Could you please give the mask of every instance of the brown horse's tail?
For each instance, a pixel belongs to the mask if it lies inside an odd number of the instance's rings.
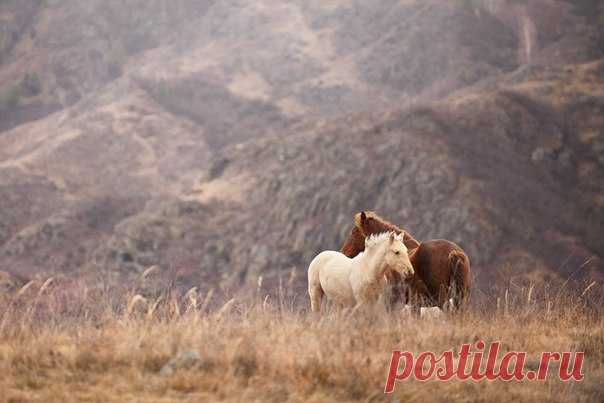
[[[463,251],[456,249],[450,252],[448,259],[450,271],[450,284],[451,296],[453,300],[453,306],[455,310],[462,310],[467,306],[470,297],[471,279],[469,258]]]

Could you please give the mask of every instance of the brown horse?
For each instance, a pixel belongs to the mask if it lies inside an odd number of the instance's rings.
[[[414,277],[404,282],[400,277],[394,275],[388,279],[392,285],[393,303],[402,300],[406,303],[411,303],[417,306],[437,306],[442,309],[447,301],[452,298],[454,310],[466,307],[470,295],[471,281],[470,265],[469,258],[459,246],[452,242],[445,240],[432,240],[420,243],[407,232],[379,217],[376,213],[364,211],[355,215],[355,225],[341,249],[342,253],[351,258],[363,251],[365,237],[383,232],[392,231],[403,235],[403,241],[409,251],[409,256],[415,271]]]

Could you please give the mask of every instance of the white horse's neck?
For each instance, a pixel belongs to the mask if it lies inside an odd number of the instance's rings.
[[[356,268],[360,271],[361,279],[365,282],[372,282],[379,281],[384,275],[385,271],[384,264],[385,266],[384,254],[386,251],[386,245],[374,245],[371,249],[365,250],[360,258],[359,264]]]

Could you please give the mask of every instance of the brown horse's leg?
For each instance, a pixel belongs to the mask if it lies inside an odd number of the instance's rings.
[[[423,305],[423,299],[421,295],[421,291],[418,290],[416,286],[416,281],[412,280],[405,284],[405,304],[409,306],[411,312],[411,316],[417,319],[421,318],[421,308]]]
[[[419,300],[411,305],[411,309],[412,317],[416,318],[417,319],[421,319],[421,309],[422,307],[420,302],[419,304]]]
[[[412,278],[406,281],[406,295],[407,297],[405,303],[411,307],[411,311],[412,317],[421,318],[421,314],[422,300],[421,296],[428,292],[425,284],[422,279],[422,273],[424,269],[422,260],[420,259],[419,246],[414,249],[409,249],[409,258],[414,269],[414,274]]]
[[[397,273],[391,271],[386,273],[387,285],[387,290],[385,304],[386,302],[387,309],[391,309],[395,307],[400,302],[404,301],[405,297],[405,286],[401,276]]]

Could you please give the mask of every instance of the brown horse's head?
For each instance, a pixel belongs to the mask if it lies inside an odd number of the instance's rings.
[[[403,241],[406,247],[410,250],[417,249],[420,243],[406,232],[385,220],[372,211],[363,211],[355,215],[355,224],[348,237],[341,248],[341,252],[350,258],[354,257],[364,250],[365,237],[391,231],[397,234],[403,234]]]
[[[355,215],[355,226],[360,229],[365,237],[372,235],[391,231],[397,234],[404,234],[404,242],[408,248],[416,248],[419,246],[419,242],[412,237],[405,231],[393,224],[387,221],[374,212],[372,211],[363,211]]]

